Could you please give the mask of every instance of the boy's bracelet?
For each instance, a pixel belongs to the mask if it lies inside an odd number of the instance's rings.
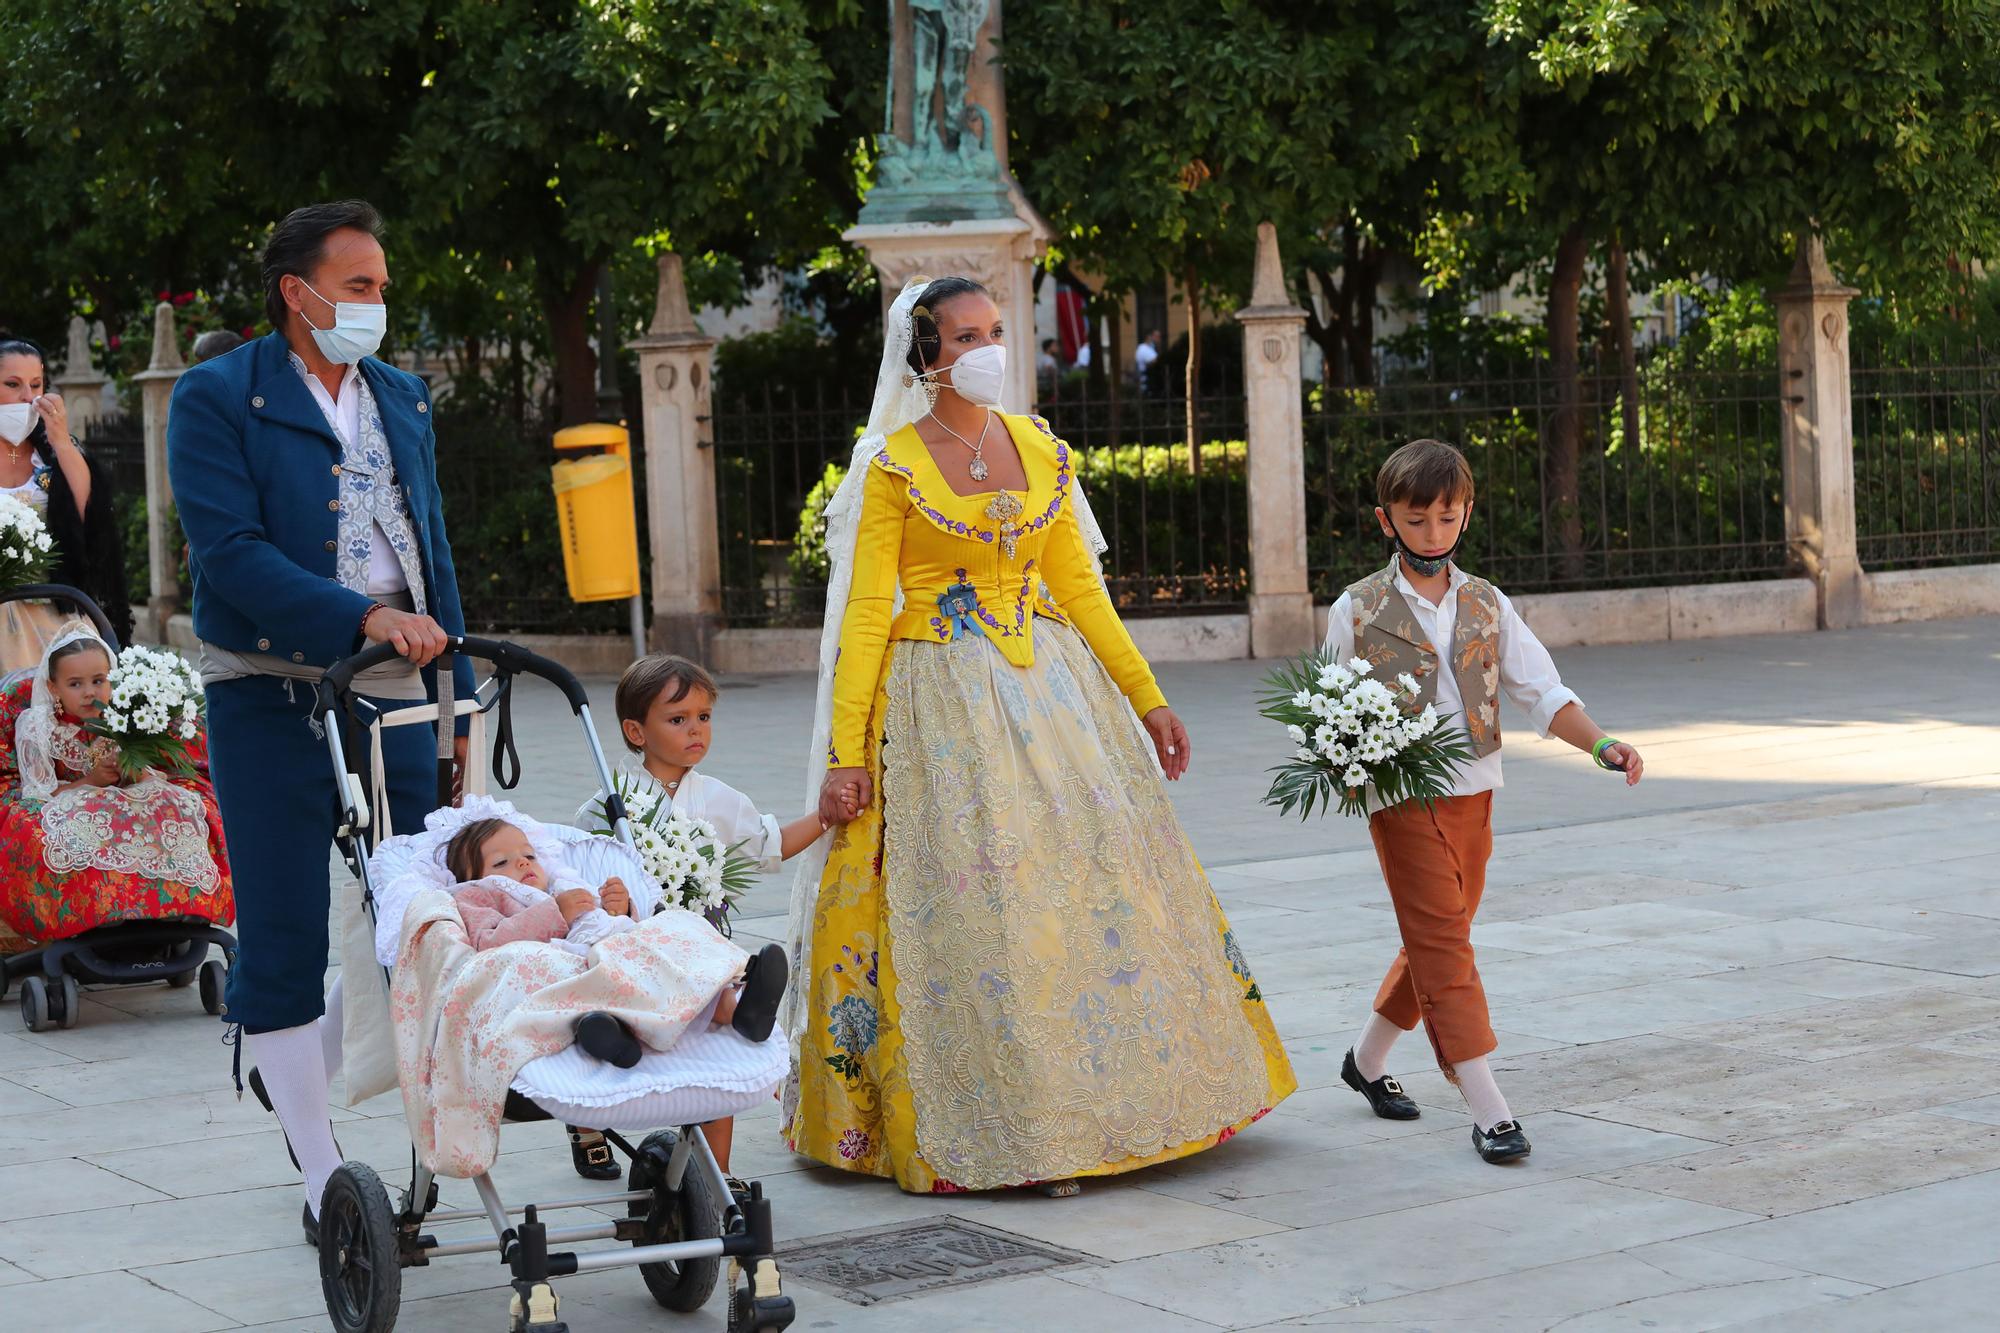
[[[1598,741],[1593,747],[1591,752],[1593,760],[1599,767],[1608,771],[1623,771],[1621,766],[1608,763],[1603,758],[1604,751],[1611,746],[1624,743],[1615,738],[1607,736]]]

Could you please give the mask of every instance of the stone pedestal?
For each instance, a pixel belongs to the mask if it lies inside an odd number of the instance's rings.
[[[97,370],[91,354],[88,323],[80,316],[73,316],[69,324],[63,372],[54,381],[65,402],[69,427],[74,438],[80,442],[95,422],[107,414],[106,390],[112,381]]]
[[[1284,280],[1274,225],[1260,224],[1251,305],[1235,314],[1243,326],[1248,460],[1249,531],[1251,555],[1250,647],[1253,657],[1292,657],[1318,645],[1317,625],[1308,582],[1301,393],[1301,337],[1307,316],[1292,302]]]
[[[1828,266],[1822,241],[1811,234],[1802,242],[1789,284],[1775,295],[1778,314],[1783,489],[1787,544],[1792,563],[1816,586],[1820,629],[1847,628],[1864,622],[1864,592],[1857,550],[1847,306],[1856,291],[1837,282]]]
[[[1014,413],[1029,410],[1035,402],[1035,320],[1033,273],[1036,262],[1045,254],[1051,234],[1038,218],[1014,218],[857,225],[842,234],[846,240],[865,249],[879,271],[884,311],[913,277],[964,276],[982,283],[992,295],[1007,331],[1008,367],[1002,407]]]
[[[689,309],[679,255],[661,254],[655,316],[647,333],[629,345],[637,353],[646,459],[646,484],[653,616],[649,640],[651,650],[677,653],[699,661],[707,658],[721,610],[719,541],[713,439],[707,432],[715,339],[702,335]]]
[[[154,643],[165,643],[169,619],[180,607],[181,593],[178,578],[182,540],[179,524],[173,513],[173,494],[167,466],[166,437],[169,406],[176,382],[188,367],[178,348],[178,337],[172,304],[163,301],[156,304],[152,358],[148,368],[133,377],[142,390],[147,516],[147,544],[151,593],[143,615],[136,618],[135,632]]]

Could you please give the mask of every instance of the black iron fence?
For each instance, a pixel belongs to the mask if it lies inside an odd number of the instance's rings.
[[[1185,443],[1186,399],[1148,396],[1079,378],[1043,387],[1039,411],[1077,454],[1077,472],[1110,548],[1103,559],[1107,585],[1125,613],[1198,611],[1241,606],[1248,591],[1247,481],[1242,392],[1218,375],[1215,387],[1196,398],[1200,467],[1192,467]],[[797,397],[767,389],[754,396],[718,397],[713,414],[724,619],[736,626],[818,625],[823,617],[827,563],[820,512],[844,473],[869,405],[826,389]]]
[[[2000,559],[2000,354],[1977,342],[1949,352],[1910,341],[1851,347],[1856,518],[1859,556],[1863,569],[1895,569]]]
[[[1699,363],[1674,349],[1657,349],[1628,381],[1613,369],[1596,368],[1579,378],[1572,487],[1551,463],[1559,457],[1557,386],[1543,357],[1495,355],[1463,367],[1411,366],[1392,371],[1381,386],[1361,389],[1309,388],[1305,415],[1309,573],[1315,595],[1329,601],[1351,580],[1383,563],[1388,550],[1373,512],[1375,471],[1393,447],[1417,437],[1442,438],[1466,451],[1477,479],[1478,499],[1464,541],[1462,564],[1512,590],[1537,591],[1734,580],[1781,575],[1786,565],[1780,467],[1777,371],[1767,358],[1720,358],[1712,348]]]
[[[110,475],[113,512],[120,527],[123,545],[127,595],[133,606],[143,606],[151,596],[147,519],[145,450],[142,417],[120,413],[96,418],[80,435],[82,448]],[[170,546],[178,551],[180,543],[176,519],[176,528],[170,535]]]

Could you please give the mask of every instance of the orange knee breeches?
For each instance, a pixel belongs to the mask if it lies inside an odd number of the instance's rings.
[[[1483,893],[1486,867],[1492,848],[1491,814],[1492,792],[1441,799],[1428,810],[1414,800],[1371,816],[1370,829],[1404,943],[1379,989],[1374,1011],[1406,1031],[1424,1022],[1442,1068],[1490,1053],[1496,1045],[1470,939],[1471,926]]]

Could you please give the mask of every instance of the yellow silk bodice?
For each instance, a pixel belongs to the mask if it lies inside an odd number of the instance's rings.
[[[1027,667],[1034,662],[1033,628],[1036,617],[1065,621],[1075,627],[1139,716],[1166,704],[1149,667],[1124,628],[1082,537],[1073,510],[1075,479],[1073,454],[1040,417],[1001,414],[1022,461],[1029,489],[965,495],[952,491],[913,425],[894,433],[872,460],[866,480],[854,562],[854,573],[835,675],[829,767],[858,763],[890,641],[948,642],[969,630],[983,634],[1012,665]],[[893,610],[899,584],[905,609]]]

